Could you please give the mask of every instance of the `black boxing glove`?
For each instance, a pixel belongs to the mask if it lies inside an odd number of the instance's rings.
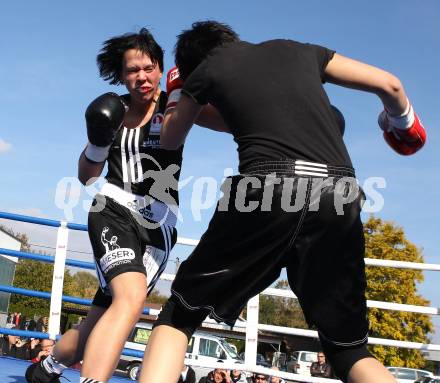
[[[343,136],[345,131],[345,119],[342,113],[338,108],[333,105],[330,105],[331,107],[338,126],[341,134],[341,136]]]
[[[86,158],[94,162],[102,162],[106,160],[108,156],[110,148],[115,138],[118,131],[123,124],[125,112],[129,109],[122,99],[116,93],[105,93],[92,101],[86,110],[85,115],[89,143],[88,143],[84,153]]]

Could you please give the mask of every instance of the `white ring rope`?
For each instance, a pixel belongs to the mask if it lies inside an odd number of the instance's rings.
[[[58,231],[57,248],[54,269],[51,304],[51,311],[49,327],[50,338],[54,339],[59,330],[59,317],[61,310],[60,304],[63,285],[63,273],[60,274],[61,265],[64,272],[68,235],[68,224],[62,221]],[[332,382],[336,380],[304,376],[265,368],[248,362],[255,360],[252,356],[246,358],[247,364],[229,362],[221,363],[187,359],[184,361],[189,365],[213,368],[221,368],[242,370],[255,372],[301,382]],[[369,300],[367,303],[368,307],[391,310],[403,311],[423,314],[436,315],[440,314],[439,308],[385,302]],[[421,270],[440,271],[440,265],[400,261],[365,258],[366,266],[390,267]],[[414,342],[377,338],[370,338],[368,343],[372,344],[430,351],[440,351],[440,345],[434,344],[425,344]],[[254,332],[260,330],[276,333],[308,337],[313,338],[318,338],[317,331],[263,324],[259,324],[257,318],[257,325],[252,325]],[[268,288],[260,294],[289,298],[296,298],[292,291],[282,289]],[[186,246],[196,246],[200,240],[178,237],[177,243]],[[204,323],[209,327],[227,329],[231,329],[227,325],[218,324],[214,320],[207,318]],[[249,330],[246,322],[238,321],[232,330],[242,332]],[[161,280],[173,281],[175,276],[171,274],[162,274]],[[258,316],[258,295],[251,311],[256,311]],[[152,309],[149,313],[156,315],[161,311]],[[258,338],[252,336],[252,341],[256,343]],[[6,219],[14,219],[7,216]],[[71,228],[78,230],[85,230],[76,228]],[[253,349],[251,354],[256,353]],[[41,223],[29,221],[31,223]]]
[[[192,359],[185,359],[185,364],[198,367],[204,367],[213,369],[217,368],[230,370],[234,369],[249,372],[253,372],[266,375],[272,376],[276,376],[290,381],[301,382],[315,382],[330,383],[341,382],[338,380],[324,378],[320,378],[274,370],[262,366],[239,363],[235,363],[227,361],[223,363],[214,362],[198,360],[196,361]]]
[[[434,315],[440,315],[440,309],[435,307],[422,306],[403,304],[384,302],[383,301],[367,300],[367,307],[401,311]],[[261,294],[280,297],[287,298],[297,299],[296,295],[290,290],[285,289],[267,288]]]

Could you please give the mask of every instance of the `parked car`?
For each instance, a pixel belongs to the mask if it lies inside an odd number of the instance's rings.
[[[400,383],[413,383],[417,380],[427,377],[432,378],[435,376],[431,372],[424,370],[409,368],[401,367],[397,367],[387,366],[387,368],[390,372],[396,379]]]
[[[188,343],[186,358],[196,360],[204,361],[206,360],[214,362],[218,360],[239,361],[239,358],[235,350],[223,338],[217,337],[201,331],[196,331]],[[135,325],[124,347],[128,349],[137,350],[143,352],[144,351],[152,330],[152,324],[140,322]],[[117,369],[126,372],[130,379],[135,380],[142,361],[142,359],[137,357],[122,355],[118,364]],[[192,366],[196,374],[196,382],[202,377],[206,376],[211,369],[202,367]]]
[[[256,364],[264,367],[271,368],[272,366],[272,364],[267,360],[266,359],[262,354],[258,353],[257,354]]]
[[[307,351],[295,351],[291,356],[289,361],[287,363],[287,371],[303,375],[310,376],[310,367],[313,362],[317,361],[317,352]]]
[[[259,365],[264,367],[271,368],[272,366],[272,365],[261,353],[257,353],[256,358],[256,365]],[[246,360],[245,359],[245,354],[243,351],[239,356],[242,361]]]
[[[420,378],[416,381],[416,382],[420,379],[420,382],[423,383],[440,383],[440,376],[431,376],[433,377],[426,376],[428,377]]]
[[[429,377],[431,376],[426,376],[424,377],[419,378],[414,382],[417,383],[440,383],[440,376],[435,376]]]

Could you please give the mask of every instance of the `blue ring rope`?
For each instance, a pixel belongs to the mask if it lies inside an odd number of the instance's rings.
[[[61,221],[41,218],[34,217],[23,215],[11,213],[4,212],[0,212],[0,218],[18,221],[37,224],[54,227],[61,227]],[[87,231],[87,225],[80,224],[74,223],[67,223],[67,228],[74,230]]]
[[[10,213],[4,212],[0,212],[0,218],[48,226],[57,227],[61,227],[61,221],[32,217],[24,215]],[[28,259],[50,263],[54,263],[55,257],[47,255],[41,255],[1,248],[0,249],[0,254],[8,255],[14,257]],[[9,293],[13,293],[46,299],[50,299],[51,295],[50,293],[24,289],[15,287],[0,285],[0,291]],[[0,334],[11,335],[44,339],[49,339],[49,334],[41,332],[20,330],[4,328],[0,327]],[[70,259],[66,259],[66,265],[87,269],[95,270],[94,264],[90,262],[79,261]],[[92,300],[62,295],[62,301],[83,305],[91,306]],[[66,226],[71,230],[88,231],[87,225],[68,222]],[[124,348],[121,354],[142,358],[143,352]],[[150,315],[150,309],[145,307],[142,314]],[[58,334],[57,339],[60,337]]]
[[[45,299],[51,299],[51,293],[47,292],[43,292],[32,290],[4,285],[0,285],[0,291],[2,292],[18,294],[22,295],[35,297]],[[62,295],[62,301],[77,304],[88,306],[92,306],[92,300],[90,299],[78,298],[70,296]],[[150,315],[150,308],[144,308],[142,314],[146,315]]]
[[[0,254],[2,254],[19,258],[29,259],[49,263],[54,263],[56,257],[48,255],[40,255],[27,252],[18,251],[2,248],[0,248]],[[71,259],[66,259],[66,265],[71,266],[82,268],[86,269],[95,270],[95,265],[91,262],[80,261]]]
[[[11,329],[5,328],[0,327],[0,334],[17,336],[27,338],[49,339],[49,334],[42,332],[22,330]],[[143,352],[136,350],[124,348],[121,354],[128,356],[132,356],[142,358],[143,356]],[[57,340],[62,336],[57,335]]]
[[[21,330],[5,328],[0,327],[0,334],[18,336],[28,338],[32,338],[47,339],[49,338],[49,334],[42,332],[33,331]]]

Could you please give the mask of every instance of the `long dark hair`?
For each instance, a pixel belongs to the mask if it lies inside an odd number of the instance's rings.
[[[130,49],[136,49],[149,56],[153,64],[159,65],[160,71],[163,72],[163,57],[164,53],[162,48],[156,41],[148,29],[143,28],[137,33],[131,33],[113,37],[103,43],[103,47],[97,57],[97,63],[100,75],[103,79],[110,82],[110,84],[117,85],[122,83],[121,77],[124,53]]]

